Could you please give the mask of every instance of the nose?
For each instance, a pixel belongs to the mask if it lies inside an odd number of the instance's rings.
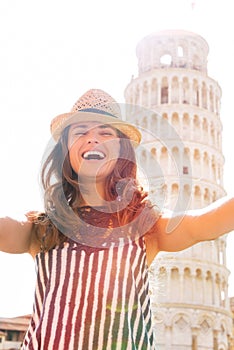
[[[88,144],[93,144],[91,143],[98,144],[99,142],[99,141],[95,139],[89,139],[88,142]]]
[[[89,136],[88,134],[87,143],[89,144],[94,144],[92,143],[97,144],[99,143],[99,141],[97,135],[95,132],[90,132]]]

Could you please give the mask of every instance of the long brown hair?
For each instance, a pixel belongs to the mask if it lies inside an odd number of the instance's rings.
[[[72,168],[69,160],[68,139],[69,126],[64,130],[59,140],[45,161],[42,168],[41,175],[41,180],[44,191],[44,197],[45,213],[39,213],[31,219],[35,224],[35,228],[37,236],[41,243],[41,250],[48,250],[61,243],[67,239],[67,233],[72,231],[73,227],[77,227],[77,213],[82,201],[81,188],[79,182],[79,177]],[[158,214],[153,209],[152,205],[147,199],[147,194],[137,181],[137,169],[135,151],[129,139],[126,135],[117,130],[118,136],[120,139],[120,153],[113,171],[107,177],[104,198],[107,203],[110,203],[108,210],[118,218],[118,225],[123,226],[139,217],[136,226],[147,227],[146,231],[153,227],[157,219]]]

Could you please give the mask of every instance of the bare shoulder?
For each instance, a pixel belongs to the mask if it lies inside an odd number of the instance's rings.
[[[160,251],[165,251],[169,252],[181,250],[189,246],[194,243],[188,230],[185,230],[185,225],[187,229],[188,227],[185,223],[184,216],[173,216],[171,212],[166,210],[160,215],[156,223],[151,231],[145,235],[145,240],[147,259],[148,263],[151,263],[156,256]],[[183,233],[186,231],[186,234]]]
[[[25,215],[25,220],[20,220],[7,216],[0,218],[0,250],[4,252],[16,254],[25,253],[29,253],[33,255],[38,248],[37,247],[34,231],[33,223],[29,221]]]
[[[148,266],[150,265],[159,252],[160,250],[160,248],[158,240],[159,230],[162,230],[163,222],[166,220],[161,218],[163,217],[161,215],[157,215],[157,219],[151,230],[145,234],[144,239],[146,250],[146,254]]]

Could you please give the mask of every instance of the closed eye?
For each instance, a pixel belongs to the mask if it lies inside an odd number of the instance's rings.
[[[85,135],[87,133],[85,132],[77,132],[73,135],[77,136],[81,135]]]
[[[102,132],[101,135],[114,136],[116,136],[111,132]]]

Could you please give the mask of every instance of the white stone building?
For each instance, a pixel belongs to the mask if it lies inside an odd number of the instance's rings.
[[[145,141],[138,151],[138,161],[146,170],[147,184],[151,199],[159,205],[177,211],[184,211],[195,208],[204,207],[225,194],[223,186],[223,172],[224,158],[222,152],[222,125],[220,117],[221,88],[215,80],[208,76],[207,69],[208,44],[201,36],[185,31],[164,31],[147,36],[139,42],[136,50],[138,61],[138,76],[132,79],[125,90],[125,98],[127,106],[127,119],[142,128]],[[164,253],[158,257],[152,267],[152,304],[154,315],[156,342],[159,350],[229,350],[232,334],[232,321],[228,297],[228,280],[229,272],[226,266],[226,237],[217,240],[203,243],[178,253]]]

